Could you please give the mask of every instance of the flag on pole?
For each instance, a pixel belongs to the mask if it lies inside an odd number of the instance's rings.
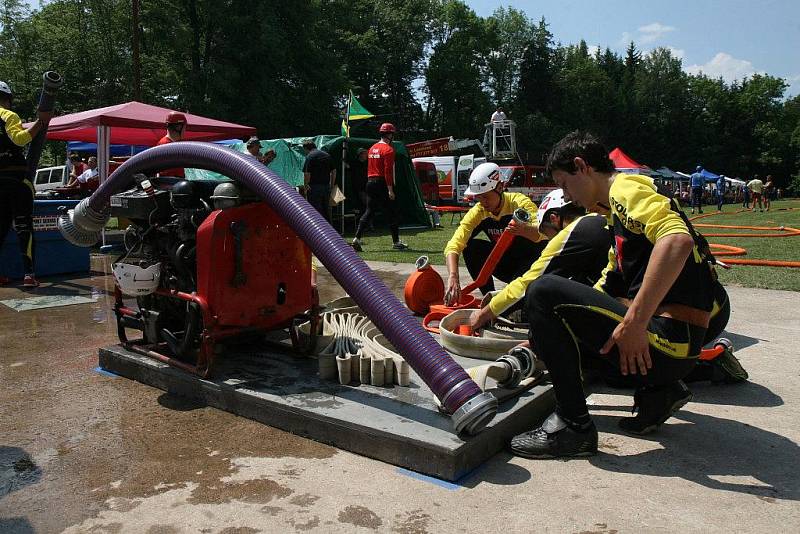
[[[347,112],[344,119],[343,119],[341,128],[343,136],[348,137],[350,136],[350,121],[367,119],[375,116],[364,108],[353,95],[352,91],[349,92],[348,107]]]

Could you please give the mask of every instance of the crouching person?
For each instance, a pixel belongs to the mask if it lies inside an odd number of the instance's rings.
[[[529,286],[526,296],[531,346],[548,368],[556,398],[556,411],[538,428],[514,437],[511,443],[511,451],[523,457],[544,458],[594,455],[597,450],[597,431],[587,409],[581,376],[581,359],[599,358],[611,364],[619,375],[635,377],[637,387],[634,397],[636,416],[621,419],[620,428],[635,435],[652,432],[693,397],[681,379],[693,369],[702,348],[712,306],[713,271],[695,244],[690,224],[671,209],[670,200],[658,193],[650,177],[616,173],[603,144],[591,134],[573,131],[553,148],[548,160],[548,171],[572,202],[607,216],[614,238],[607,268],[594,288],[558,276],[544,275]]]

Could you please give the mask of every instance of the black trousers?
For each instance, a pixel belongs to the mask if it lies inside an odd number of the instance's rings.
[[[355,237],[360,239],[365,231],[370,225],[377,210],[381,210],[387,218],[393,241],[395,243],[399,241],[399,234],[398,217],[396,205],[396,201],[390,200],[388,193],[388,188],[386,182],[382,180],[369,180],[366,185],[366,209],[359,222]]]
[[[4,177],[0,176],[0,246],[1,248],[11,227],[12,223],[17,235],[25,273],[34,274],[34,259],[35,252],[32,215],[33,211],[34,191],[33,187],[27,179]]]
[[[615,346],[606,356],[598,353],[625,315],[628,308],[614,298],[583,284],[553,275],[544,275],[530,285],[526,295],[526,305],[529,322],[531,347],[546,365],[554,387],[559,415],[569,420],[578,420],[588,415],[581,375],[581,359],[597,359],[599,363],[607,366],[619,376],[619,354]],[[627,375],[637,385],[667,385],[681,379],[693,369],[703,344],[706,329],[664,317],[653,317],[648,326],[652,366],[647,375]]]
[[[508,283],[524,274],[541,254],[548,241],[536,243],[521,237],[516,237],[496,266],[493,276],[502,281]],[[494,243],[480,239],[470,239],[462,253],[465,264],[473,280],[477,278],[482,268],[495,245]],[[488,282],[480,289],[484,295],[495,288],[494,282],[491,277]]]
[[[697,207],[702,211],[702,205],[703,187],[692,187],[691,192],[691,208]]]

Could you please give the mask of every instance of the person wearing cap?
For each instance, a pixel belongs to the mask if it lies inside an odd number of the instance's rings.
[[[467,268],[472,278],[476,279],[495,245],[505,230],[515,234],[515,238],[496,266],[493,276],[507,283],[522,275],[539,256],[546,244],[544,236],[531,224],[511,224],[515,210],[522,208],[532,217],[537,216],[537,206],[530,198],[521,193],[504,192],[499,167],[496,163],[482,163],[472,171],[465,195],[473,196],[477,202],[463,217],[458,227],[444,249],[446,264],[449,272],[444,301],[446,305],[458,303],[461,297],[461,286],[459,276],[459,256],[463,254]],[[492,278],[480,289],[484,295],[495,289]],[[478,238],[483,233],[489,240]]]
[[[181,141],[187,124],[186,118],[184,114],[179,112],[172,111],[167,115],[166,122],[166,134],[158,141],[157,145],[162,145],[171,143]],[[173,168],[159,171],[159,176],[185,177],[184,168]]]
[[[608,261],[608,253],[612,243],[605,218],[594,214],[587,214],[585,209],[567,200],[564,196],[563,190],[558,189],[549,193],[542,201],[536,214],[536,218],[539,232],[548,238],[544,250],[525,273],[515,279],[491,298],[487,305],[471,314],[469,325],[476,329],[518,306],[523,302],[528,286],[542,275],[551,274],[571,279],[590,286],[597,282]]]
[[[13,102],[13,92],[6,82],[0,81],[0,248],[12,225],[17,233],[24,270],[23,287],[33,288],[39,285],[34,272],[34,232],[33,225],[34,187],[29,178],[26,160],[22,149],[42,130],[46,128],[53,113],[38,111],[36,121],[26,129],[22,124],[20,117],[11,109]],[[10,280],[0,273],[0,284],[7,284]]]
[[[91,156],[88,160],[86,169],[80,174],[70,179],[66,187],[80,187],[91,180],[98,180],[99,170],[98,172],[97,165],[98,161],[96,156]]]
[[[258,160],[262,162],[263,158],[260,152],[260,139],[256,136],[251,136],[246,143],[246,148],[247,152]]]
[[[356,251],[362,251],[361,238],[366,229],[370,226],[375,213],[378,209],[383,210],[388,219],[394,250],[404,250],[409,247],[399,239],[399,227],[396,201],[394,173],[395,153],[392,143],[396,129],[392,123],[383,123],[379,128],[380,141],[372,145],[368,152],[366,195],[367,196],[366,209],[360,219],[355,236],[351,244]]]
[[[309,203],[329,222],[330,195],[336,180],[336,170],[331,156],[326,152],[317,148],[314,140],[309,138],[304,140],[302,145],[306,153],[306,157],[303,165],[304,185]]]

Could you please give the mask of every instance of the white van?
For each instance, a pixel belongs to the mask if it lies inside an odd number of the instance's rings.
[[[60,166],[41,168],[37,170],[34,180],[34,184],[35,192],[41,196],[49,190],[66,185],[68,181],[67,167],[62,165]]]

